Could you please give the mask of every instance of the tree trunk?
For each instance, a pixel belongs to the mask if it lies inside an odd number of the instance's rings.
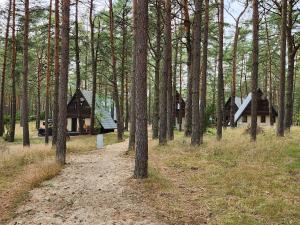
[[[164,37],[165,38],[164,57],[164,73],[167,78],[167,131],[167,139],[169,140],[173,140],[174,138],[173,115],[173,111],[172,82],[172,43],[171,12],[171,1],[167,0],[166,0],[165,9],[166,10],[165,15]]]
[[[186,35],[186,39],[187,57],[188,77],[187,88],[187,96],[185,112],[185,136],[190,136],[192,131],[192,81],[193,81],[191,69],[192,61],[191,37],[191,33],[190,28],[191,24],[189,16],[188,1],[189,0],[182,0],[183,2],[184,19],[184,23]]]
[[[55,146],[57,141],[57,135],[58,119],[59,103],[58,105],[59,85],[59,74],[60,70],[59,59],[59,43],[60,39],[59,34],[59,24],[60,26],[59,19],[60,21],[59,15],[59,0],[55,0],[55,37],[54,56],[54,72],[55,80],[54,91],[53,110],[53,132],[52,145]]]
[[[41,90],[42,72],[42,59],[43,51],[41,51],[40,55],[37,51],[37,62],[38,66],[37,77],[37,94],[36,111],[36,129],[39,129],[40,127],[40,122],[41,104]]]
[[[171,33],[170,35],[171,29],[171,1],[169,0],[165,0],[165,14],[164,23],[165,21],[164,28],[164,36],[165,40],[164,45],[164,60],[163,71],[162,76],[160,80],[160,93],[159,102],[160,114],[159,119],[160,117],[159,127],[160,125],[159,134],[159,145],[163,145],[167,143],[167,135],[169,135],[168,120],[168,89],[169,91],[168,84],[168,77],[170,76],[171,72],[171,59],[172,61],[171,54]]]
[[[65,165],[66,160],[66,149],[67,113],[67,99],[68,81],[69,59],[69,43],[70,23],[69,19],[70,15],[70,0],[62,0],[62,14],[61,37],[61,70],[59,86],[59,96],[58,101],[59,105],[58,122],[58,127],[56,151],[56,158],[59,164]]]
[[[45,118],[45,143],[48,144],[49,142],[49,118],[50,94],[50,86],[51,68],[51,35],[52,17],[52,0],[50,0],[49,12],[48,25],[48,34],[47,53],[47,66],[46,85],[46,99]]]
[[[137,36],[136,38],[137,32],[137,4],[137,0],[133,0],[132,2],[133,14],[132,18],[133,18],[133,36],[132,57],[132,64],[131,85],[131,92],[130,121],[130,130],[129,143],[128,150],[134,150],[136,141],[135,137],[136,127],[136,65],[137,55],[136,57],[137,51]]]
[[[159,136],[159,95],[160,87],[159,89],[160,77],[160,72],[161,52],[161,4],[160,0],[156,0],[156,42],[155,63],[155,74],[154,89],[154,93],[153,114],[152,135],[152,139],[157,139]]]
[[[75,5],[75,47],[75,52],[76,70],[76,89],[79,90],[80,90],[81,86],[81,82],[80,65],[80,58],[79,39],[79,33],[78,14],[79,0],[76,0]],[[79,123],[79,133],[82,134],[83,134],[83,122],[82,115],[81,102],[79,96],[77,98],[77,105],[76,107],[77,111],[77,115]]]
[[[95,47],[94,28],[94,24],[93,13],[94,7],[93,0],[91,0],[89,22],[90,20],[90,37],[91,41],[90,45],[91,49],[92,67],[92,97],[91,116],[90,133],[91,135],[95,134],[95,109],[96,91],[96,86],[97,78],[96,80],[97,72],[97,64],[96,60]]]
[[[269,109],[270,125],[273,126],[274,122],[273,109],[272,111],[273,105],[272,88],[272,56],[270,43],[269,34],[268,24],[265,15],[265,25],[266,37],[268,52],[268,66],[269,82],[268,95],[269,105]]]
[[[136,103],[136,151],[135,164],[134,177],[139,179],[148,178],[148,145],[147,122],[147,64],[148,24],[148,0],[141,0],[137,2],[137,14],[136,39]]]
[[[184,113],[182,107],[182,102],[183,104],[182,99],[182,45],[181,43],[180,50],[180,56],[179,60],[180,64],[179,77],[179,105],[178,122],[179,130],[181,133],[182,129],[182,118]]]
[[[15,138],[15,134],[16,116],[16,79],[15,77],[16,61],[17,54],[16,49],[16,38],[15,31],[16,11],[16,0],[13,0],[12,5],[12,39],[11,43],[12,51],[11,72],[11,77],[12,83],[11,81],[12,87],[11,85],[12,90],[11,101],[11,107],[10,124],[9,137],[8,141],[10,142],[14,142]]]
[[[201,90],[200,109],[200,144],[204,143],[203,142],[203,137],[205,129],[205,117],[206,103],[206,99],[207,79],[207,69],[208,47],[208,43],[209,23],[209,0],[205,0],[205,20],[204,29],[203,48],[203,52],[202,67],[202,71]]]
[[[4,53],[3,58],[2,74],[1,85],[0,104],[0,137],[3,136],[4,130],[4,112],[3,114],[4,108],[4,94],[6,75],[7,58],[8,46],[8,41],[10,22],[11,12],[12,4],[12,0],[9,0],[8,12],[7,19],[5,35]]]
[[[288,18],[287,33],[288,55],[288,67],[286,91],[286,96],[285,117],[285,129],[289,131],[293,123],[293,102],[294,82],[295,59],[295,58],[297,51],[300,46],[300,44],[296,45],[295,44],[294,36],[292,35],[293,21],[293,5],[294,1],[290,0],[289,2],[288,9]]]
[[[243,10],[239,15],[235,21],[236,22],[235,27],[235,32],[233,45],[232,62],[232,76],[231,91],[231,95],[230,114],[230,125],[231,127],[235,127],[234,118],[235,110],[234,112],[235,107],[236,87],[237,67],[237,60],[238,42],[240,29],[239,24],[240,19],[245,12],[248,6],[248,0],[247,0],[245,6]]]
[[[200,126],[199,122],[200,120],[199,115],[200,117],[199,104],[199,95],[200,73],[201,75],[200,68],[200,62],[201,58],[200,53],[201,49],[201,45],[200,41],[201,37],[201,21],[202,17],[201,13],[202,9],[202,0],[195,0],[195,11],[193,29],[193,33],[194,37],[193,42],[193,55],[192,74],[193,79],[192,98],[192,126],[191,145],[196,146],[200,145]]]
[[[120,106],[119,96],[117,82],[117,78],[116,61],[115,50],[115,46],[114,29],[115,31],[114,24],[114,20],[113,7],[112,0],[109,1],[110,15],[110,35],[111,55],[112,72],[113,82],[113,93],[116,110],[117,118],[117,132],[118,140],[121,141],[123,140],[124,125],[123,121],[123,117]]]
[[[257,96],[258,76],[258,68],[259,48],[259,21],[258,0],[253,0],[253,19],[252,17],[253,23],[253,38],[252,49],[253,47],[252,54],[252,91],[251,112],[251,129],[250,133],[252,141],[256,141],[257,129]]]
[[[122,19],[121,25],[122,27],[122,44],[121,63],[121,83],[120,102],[120,110],[121,116],[124,120],[124,110],[125,88],[125,76],[126,70],[125,66],[127,62],[126,59],[127,59],[126,54],[127,56],[127,31],[126,18],[126,14],[127,0],[126,0],[123,6]],[[123,128],[123,133],[124,131],[124,126]]]
[[[24,26],[24,32],[23,61],[23,75],[22,96],[22,100],[23,106],[22,110],[23,128],[23,146],[30,146],[29,131],[29,116],[28,95],[28,85],[29,65],[29,58],[28,45],[29,25],[29,0],[25,0],[24,3],[25,7]]]
[[[277,131],[277,135],[283,137],[284,135],[284,117],[285,109],[284,111],[285,103],[285,76],[286,68],[285,70],[286,58],[286,37],[287,17],[287,0],[281,0],[282,4],[281,23],[281,33],[280,60],[280,71],[279,92],[278,116]]]
[[[175,42],[176,41],[174,49],[174,57],[173,74],[173,79],[172,96],[172,122],[174,128],[176,125],[176,102],[177,84],[177,73],[178,61],[179,43],[179,36],[180,34],[178,35],[175,35]],[[175,34],[177,33],[177,28],[176,30],[177,25],[179,27],[176,23],[175,25]]]

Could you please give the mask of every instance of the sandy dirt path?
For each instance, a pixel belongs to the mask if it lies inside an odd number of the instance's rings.
[[[69,163],[60,175],[49,181],[43,183],[40,187],[35,189],[30,192],[29,200],[17,210],[17,217],[10,222],[9,225],[21,224],[24,225],[41,225],[60,224],[69,225],[73,224],[94,225],[108,225],[112,224],[117,225],[121,224],[128,225],[134,225],[143,224],[147,225],[158,224],[164,224],[156,219],[151,210],[143,202],[137,202],[136,198],[132,197],[127,183],[132,175],[133,164],[133,160],[123,156],[127,146],[127,142],[106,146],[105,150],[95,151],[89,153],[85,155],[74,155],[70,157]]]

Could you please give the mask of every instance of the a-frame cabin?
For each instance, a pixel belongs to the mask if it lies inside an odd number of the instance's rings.
[[[84,134],[88,134],[90,130],[91,118],[92,95],[91,91],[77,89],[76,91],[68,103],[67,108],[67,128],[70,134],[74,135],[79,134],[79,118],[81,118],[83,123],[83,130]],[[97,133],[104,133],[113,132],[117,127],[116,123],[113,119],[109,110],[103,106],[100,98],[96,95],[95,108],[95,129]],[[78,104],[78,99],[80,100],[80,104]]]
[[[258,89],[258,93],[257,114],[257,124],[260,126],[268,126],[272,124],[271,122],[276,123],[276,119],[278,115],[277,111],[275,109],[273,105],[272,108],[272,112],[271,117],[270,119],[269,106],[269,101],[266,95],[265,96],[261,90],[262,89]],[[237,123],[237,126],[249,126],[251,123],[251,109],[252,93],[249,93],[248,95],[243,102],[243,103],[239,108],[235,115],[235,123]]]

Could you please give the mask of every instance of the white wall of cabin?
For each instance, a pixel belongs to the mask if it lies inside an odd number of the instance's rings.
[[[251,115],[247,115],[247,122],[243,122],[243,115],[237,122],[237,126],[239,127],[243,127],[250,126],[251,124]],[[270,126],[270,116],[268,115],[265,116],[266,120],[266,122],[264,123],[261,122],[261,115],[258,115],[257,118],[257,125],[260,126]],[[276,125],[276,122],[273,124]],[[277,122],[277,118],[276,116],[276,120]]]

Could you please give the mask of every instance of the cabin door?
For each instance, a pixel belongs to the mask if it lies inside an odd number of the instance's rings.
[[[71,126],[72,132],[76,132],[77,130],[77,118],[72,118],[72,128]]]

